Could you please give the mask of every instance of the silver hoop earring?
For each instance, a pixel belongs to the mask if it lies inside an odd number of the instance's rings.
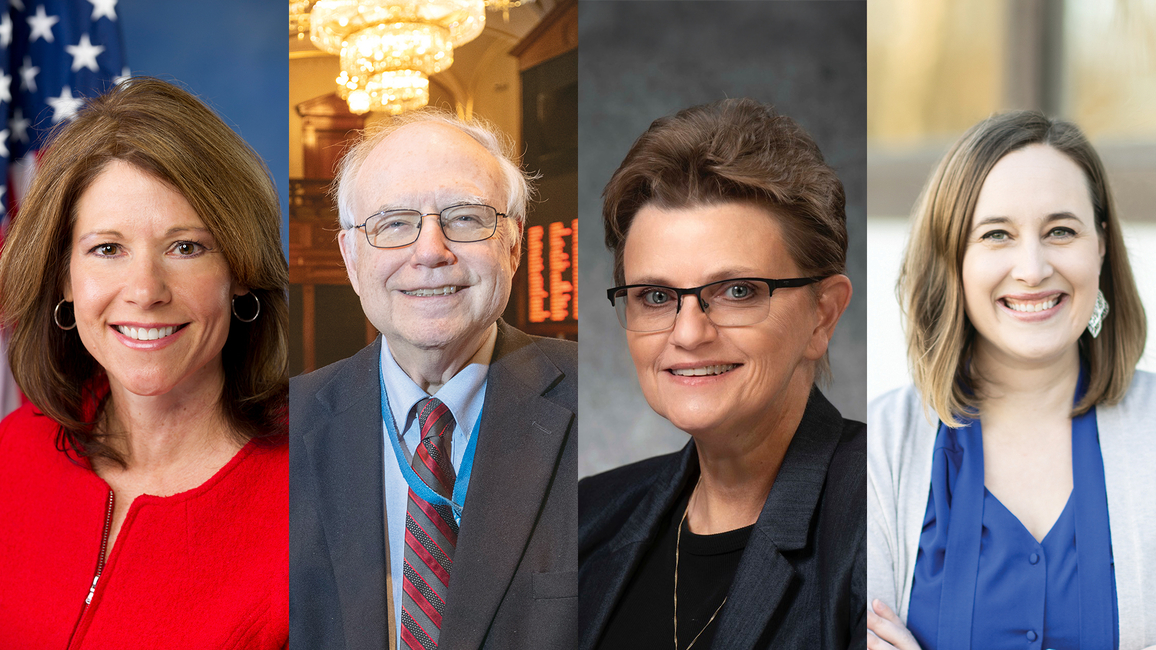
[[[75,329],[77,325],[75,318],[75,314],[73,314],[73,321],[71,325],[66,326],[61,323],[60,316],[61,308],[67,301],[63,299],[56,305],[54,312],[54,321],[57,327],[66,331]]]
[[[240,322],[250,323],[256,320],[260,312],[260,302],[256,295],[251,292],[240,296],[234,296],[232,300],[232,313]],[[238,297],[244,297],[247,296],[251,297],[255,302],[255,307],[251,317],[245,318],[238,313],[236,305],[236,301]]]
[[[1101,331],[1103,320],[1109,312],[1109,305],[1104,296],[1103,291],[1098,291],[1096,301],[1087,328],[1092,337],[1096,339]]]

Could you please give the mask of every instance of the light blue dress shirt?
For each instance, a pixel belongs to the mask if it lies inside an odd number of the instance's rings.
[[[482,412],[490,360],[496,336],[492,334],[472,361],[438,390],[434,395],[447,406],[453,416],[455,424],[450,443],[451,460],[455,473],[459,470],[471,434]],[[391,441],[385,438],[383,461],[389,559],[396,630],[401,630],[403,563],[405,544],[405,519],[408,503],[408,486],[402,474]],[[388,345],[383,342],[381,349],[381,365],[383,377],[396,430],[401,431],[401,448],[407,461],[411,460],[413,452],[420,440],[420,428],[417,421],[416,403],[429,396],[400,368],[392,356]],[[388,429],[383,420],[382,427],[383,436],[388,436]]]

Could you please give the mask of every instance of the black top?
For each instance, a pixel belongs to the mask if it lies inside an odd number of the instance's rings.
[[[751,532],[729,584],[726,602],[712,626],[715,634],[709,644],[700,639],[693,650],[762,649],[766,648],[838,650],[866,647],[866,429],[864,424],[847,420],[814,388],[762,511]],[[644,560],[670,526],[670,517],[700,474],[693,440],[680,452],[648,459],[581,480],[579,484],[579,650],[593,650],[607,634],[608,627]],[[640,647],[671,648],[672,621],[663,617],[663,640]],[[666,594],[657,604],[673,615]]]
[[[644,556],[637,571],[627,587],[619,606],[610,617],[606,633],[598,647],[603,650],[667,647],[673,640],[673,599],[676,541],[679,549],[678,572],[678,649],[685,649],[694,642],[694,648],[709,648],[719,619],[715,614],[727,593],[754,525],[714,535],[699,535],[691,532],[684,521],[680,541],[676,531],[683,517],[694,483],[688,483],[690,489],[685,491],[667,518],[659,536]]]

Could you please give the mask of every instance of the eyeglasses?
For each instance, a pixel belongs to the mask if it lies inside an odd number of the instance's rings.
[[[728,279],[688,289],[645,284],[626,285],[609,289],[606,294],[614,306],[621,326],[627,330],[637,332],[653,332],[665,330],[674,326],[684,296],[693,295],[697,298],[700,308],[713,324],[724,327],[753,325],[762,321],[770,314],[770,297],[776,289],[806,286],[824,279],[816,277],[787,279],[745,278]]]
[[[376,248],[389,249],[409,246],[418,240],[425,216],[437,216],[439,225],[447,240],[460,243],[483,241],[492,237],[496,231],[498,218],[508,216],[487,205],[467,204],[449,207],[438,213],[422,213],[416,210],[387,210],[373,214],[362,224],[354,227],[363,230],[370,245]]]

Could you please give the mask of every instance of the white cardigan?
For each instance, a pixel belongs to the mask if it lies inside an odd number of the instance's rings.
[[[1120,650],[1132,650],[1156,644],[1156,375],[1137,371],[1125,397],[1119,405],[1096,407],[1096,419],[1103,458],[1118,601]],[[868,409],[868,607],[876,597],[894,609],[906,622],[921,531],[929,497],[933,451],[938,425],[933,413],[925,412],[919,393],[912,385],[888,393],[872,401]]]

